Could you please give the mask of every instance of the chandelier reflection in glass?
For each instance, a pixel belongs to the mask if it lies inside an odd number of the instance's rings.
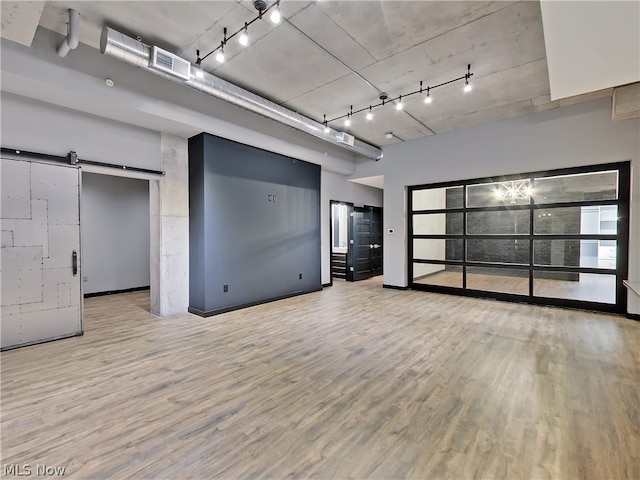
[[[495,194],[497,199],[510,202],[511,204],[515,204],[519,200],[524,200],[528,201],[533,192],[529,179],[523,180],[509,181],[498,183],[496,187]]]

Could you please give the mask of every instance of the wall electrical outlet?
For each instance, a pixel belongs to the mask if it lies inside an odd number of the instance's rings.
[[[299,279],[302,279],[303,278],[303,274],[301,273],[299,273]]]
[[[88,276],[83,276],[82,279],[83,282],[88,282]]]
[[[223,287],[223,292],[225,292],[225,293],[229,291],[229,286],[228,284],[224,284]]]

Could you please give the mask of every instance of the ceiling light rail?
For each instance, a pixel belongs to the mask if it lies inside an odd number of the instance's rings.
[[[239,43],[243,46],[247,46],[249,42],[248,27],[258,20],[262,19],[267,12],[272,11],[271,20],[273,24],[279,24],[281,20],[281,14],[279,8],[280,0],[277,0],[268,6],[264,0],[254,0],[254,6],[259,12],[255,18],[248,22],[244,22],[243,26],[227,37],[228,32],[226,27],[223,28],[223,38],[219,45],[201,58],[199,50],[196,51],[197,58],[195,64],[200,66],[203,61],[216,52],[216,58],[219,63],[224,62],[224,48],[228,42],[235,37],[239,35]]]
[[[403,110],[403,99],[418,94],[422,94],[426,92],[425,103],[431,103],[432,99],[431,95],[431,91],[437,88],[453,83],[464,80],[465,82],[464,92],[471,91],[471,85],[469,81],[473,74],[471,71],[471,64],[467,64],[467,71],[464,75],[436,85],[432,86],[423,87],[423,81],[420,81],[420,88],[412,92],[399,95],[389,100],[387,92],[382,92],[379,97],[381,102],[367,106],[363,108],[354,111],[352,106],[347,114],[335,117],[331,119],[326,119],[325,113],[323,123],[326,128],[329,123],[343,119],[350,119],[355,115],[362,112],[367,112],[367,119],[372,119],[372,109],[397,101],[396,106],[397,110]]]

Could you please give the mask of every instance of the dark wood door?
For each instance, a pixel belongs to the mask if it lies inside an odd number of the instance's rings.
[[[349,260],[349,270],[347,273],[347,279],[354,281],[363,280],[382,273],[382,209],[379,207],[354,207],[351,215],[350,230]]]
[[[349,251],[350,255],[349,280],[356,281],[365,279],[371,277],[371,269],[370,260],[371,212],[369,208],[358,207],[354,207],[351,214],[350,231],[350,240]]]
[[[383,224],[382,207],[369,207],[371,210],[370,222],[371,220],[370,235],[370,241],[371,245],[370,252],[371,276],[382,275],[383,255],[383,249],[382,245],[383,241]]]

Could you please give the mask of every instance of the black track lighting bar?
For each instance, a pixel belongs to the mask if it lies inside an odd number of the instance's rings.
[[[244,22],[244,25],[239,29],[227,37],[227,29],[225,26],[223,30],[224,34],[224,37],[219,46],[212,50],[201,58],[198,56],[200,63],[196,63],[199,64],[211,55],[220,50],[223,49],[227,42],[243,32],[247,32],[248,27],[258,20],[262,19],[262,16],[274,7],[279,7],[280,1],[281,0],[277,0],[274,2],[265,9],[259,12],[259,13],[255,18],[248,22]]]
[[[397,100],[401,101],[404,98],[423,93],[426,91],[429,92],[434,89],[440,87],[463,80],[468,81],[473,75],[470,64],[468,64],[467,73],[464,75],[436,85],[423,88],[423,81],[420,82],[420,88],[417,90],[409,93],[398,95],[397,97],[384,99],[380,102],[354,111],[351,105],[349,113],[327,120],[326,115],[324,116],[325,120],[322,122],[325,126],[329,123],[346,118],[349,118],[356,114],[366,111],[371,111],[371,109],[391,103]]]

